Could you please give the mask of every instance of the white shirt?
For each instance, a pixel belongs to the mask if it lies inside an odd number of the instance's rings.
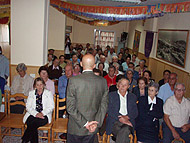
[[[153,101],[149,95],[148,97],[148,104],[151,104],[150,111],[154,110],[153,109],[153,104],[156,104],[156,97],[154,97]]]
[[[126,92],[125,96],[123,96],[119,93],[119,89],[118,92],[120,99],[120,108],[119,113],[123,115],[127,115],[128,114],[127,107],[127,96],[128,92]]]
[[[59,66],[55,67],[53,64],[53,69],[58,69],[59,71]]]
[[[182,101],[180,104],[177,100],[175,96],[176,95],[169,97],[166,101],[163,108],[164,110],[164,114],[170,115],[169,116],[169,118],[173,126],[176,127],[180,128],[181,127],[185,124],[187,124],[189,122],[190,112],[190,101],[184,97],[183,96]]]

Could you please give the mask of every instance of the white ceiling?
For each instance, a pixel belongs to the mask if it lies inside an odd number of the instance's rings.
[[[98,6],[110,6],[119,7],[132,6],[138,5],[137,4],[135,4],[123,2],[112,2],[109,0],[67,0],[67,2],[71,2],[77,4],[87,5]],[[144,2],[140,3],[142,4],[138,4],[139,5],[155,5],[160,3],[165,4],[174,3],[185,2],[190,1],[190,0],[148,0]]]

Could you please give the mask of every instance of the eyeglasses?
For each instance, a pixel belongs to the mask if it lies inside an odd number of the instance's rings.
[[[180,89],[176,88],[175,90],[179,92],[185,91],[185,89]]]

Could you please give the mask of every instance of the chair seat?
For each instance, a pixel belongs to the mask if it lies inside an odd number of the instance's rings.
[[[54,131],[66,133],[67,132],[67,128],[68,118],[60,118],[56,119],[53,123],[52,130]]]
[[[23,120],[24,114],[9,114],[0,122],[0,126],[6,127],[19,128],[22,126],[24,126]]]
[[[51,129],[52,125],[52,121],[50,124],[47,124],[38,128],[40,130],[46,130]]]

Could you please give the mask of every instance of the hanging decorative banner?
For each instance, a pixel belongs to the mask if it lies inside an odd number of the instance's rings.
[[[147,57],[148,58],[151,52],[152,48],[153,40],[154,36],[154,32],[148,31],[146,32],[145,45],[145,57]]]
[[[87,6],[74,4],[66,2],[59,0],[50,0],[51,5],[53,6],[57,6],[60,8],[68,9],[72,11],[75,11],[83,13],[93,13],[106,14],[125,15],[131,15],[150,14],[156,14],[164,12],[170,13],[177,12],[177,13],[182,12],[189,12],[190,10],[190,2],[185,2],[169,4],[162,4],[146,6],[142,6],[126,7],[120,7],[102,6]]]

